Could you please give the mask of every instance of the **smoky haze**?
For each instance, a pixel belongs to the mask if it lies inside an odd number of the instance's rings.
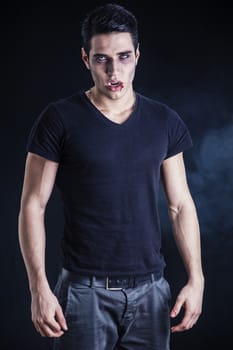
[[[218,234],[221,232],[230,233],[233,241],[233,221],[232,217],[233,211],[233,110],[227,100],[227,97],[222,93],[208,92],[214,88],[210,84],[202,94],[197,93],[196,89],[187,92],[177,90],[170,92],[166,99],[160,95],[155,97],[166,102],[177,110],[178,110],[188,126],[192,136],[194,145],[190,150],[183,152],[187,167],[187,174],[188,182],[196,204],[202,232],[203,235]],[[164,220],[163,227],[167,229],[167,220]],[[164,203],[162,199],[161,203],[162,211],[164,211]]]
[[[229,7],[199,6],[193,7],[189,4],[185,7],[164,5],[153,10],[150,2],[123,1],[139,18],[141,56],[137,66],[135,88],[140,92],[167,104],[178,112],[188,126],[195,145],[184,153],[188,182],[195,202],[200,223],[203,262],[206,284],[203,313],[198,323],[192,331],[172,337],[172,350],[215,350],[232,348],[232,309],[233,281],[232,277],[233,261],[233,47],[233,32],[232,27],[233,9]],[[99,3],[90,1],[81,3],[71,1],[54,5],[40,2],[25,5],[21,2],[2,5],[2,28],[1,55],[3,59],[1,78],[3,89],[1,105],[1,182],[1,265],[1,314],[2,348],[11,350],[18,349],[51,350],[50,340],[39,337],[32,325],[30,317],[30,297],[24,265],[19,250],[17,231],[17,220],[24,170],[26,140],[34,120],[48,102],[71,94],[78,89],[89,88],[91,80],[80,58],[79,25],[86,11]],[[164,196],[162,190],[159,203],[165,255],[167,264],[166,273],[171,283],[173,298],[186,279],[182,264],[173,241]],[[57,276],[59,249],[57,239],[62,233],[62,207],[56,190],[49,203],[46,220],[47,228],[47,264],[49,280],[53,286]]]

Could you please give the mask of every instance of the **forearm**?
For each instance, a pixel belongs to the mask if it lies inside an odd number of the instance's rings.
[[[172,308],[171,313],[171,317],[175,317],[179,314],[182,307],[186,310],[182,320],[171,328],[172,332],[180,332],[192,328],[197,321],[201,313],[204,287],[204,279],[202,269],[201,255],[200,232],[198,219],[194,202],[188,187],[182,153],[173,157],[169,158],[163,162],[162,173],[162,178],[167,199],[168,200],[169,214],[176,244],[184,264],[188,277],[188,281],[180,291]]]
[[[29,282],[29,286],[31,291],[36,291],[42,288],[48,288],[48,283],[45,271],[45,237],[44,214],[44,210],[35,202],[32,202],[22,205],[19,215],[19,238],[20,246],[27,272]]]
[[[19,216],[19,241],[28,276],[29,283],[32,299],[31,306],[32,320],[37,330],[42,336],[59,337],[64,334],[64,330],[67,330],[67,325],[60,305],[57,299],[50,289],[45,271],[45,241],[44,209],[40,208],[40,202],[31,200],[26,205],[22,204]]]
[[[199,225],[195,206],[191,198],[190,198],[184,202],[184,204],[177,208],[169,207],[169,215],[171,220],[175,241],[179,251],[182,258],[190,281],[195,280],[195,281],[199,280],[203,284],[203,276],[201,258],[200,233]]]

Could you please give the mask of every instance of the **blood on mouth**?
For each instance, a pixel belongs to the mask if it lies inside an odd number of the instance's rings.
[[[123,89],[124,87],[124,86],[123,82],[119,81],[110,81],[107,85],[110,90],[113,91],[118,91]]]

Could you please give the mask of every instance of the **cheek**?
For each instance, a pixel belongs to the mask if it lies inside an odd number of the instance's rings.
[[[92,77],[94,81],[98,81],[101,80],[101,76],[104,74],[100,71],[102,70],[91,69],[91,71]]]
[[[97,77],[98,75],[101,76],[105,72],[107,68],[105,64],[103,63],[101,64],[95,64],[91,66],[92,70]]]
[[[130,81],[134,78],[135,73],[135,69],[136,67],[137,66],[133,65],[129,67],[128,70],[128,77]]]
[[[128,59],[130,60],[123,61],[121,65],[123,70],[127,71],[129,75],[130,74],[133,72],[134,73],[136,65],[136,63],[135,59]]]

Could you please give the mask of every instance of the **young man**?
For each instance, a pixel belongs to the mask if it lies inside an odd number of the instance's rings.
[[[82,59],[92,76],[94,84],[90,89],[49,104],[41,114],[33,127],[29,140],[19,220],[19,239],[28,275],[32,299],[32,319],[37,330],[43,336],[54,337],[54,349],[110,350],[117,349],[146,349],[169,350],[170,333],[170,317],[177,317],[182,307],[186,310],[182,321],[171,328],[171,332],[178,332],[192,328],[201,313],[203,290],[203,276],[201,262],[199,226],[194,204],[187,184],[182,152],[192,145],[189,131],[177,113],[167,106],[144,96],[134,91],[133,84],[136,66],[140,55],[138,43],[137,22],[133,14],[122,7],[114,4],[107,4],[88,14],[82,25]],[[188,278],[187,283],[181,290],[174,305],[170,308],[170,287],[163,275],[165,263],[161,251],[161,237],[157,205],[160,173],[166,196],[175,239],[186,268]],[[50,289],[45,270],[45,237],[44,216],[47,203],[55,183],[61,192],[64,203],[65,226],[62,247],[62,267],[54,293]]]

